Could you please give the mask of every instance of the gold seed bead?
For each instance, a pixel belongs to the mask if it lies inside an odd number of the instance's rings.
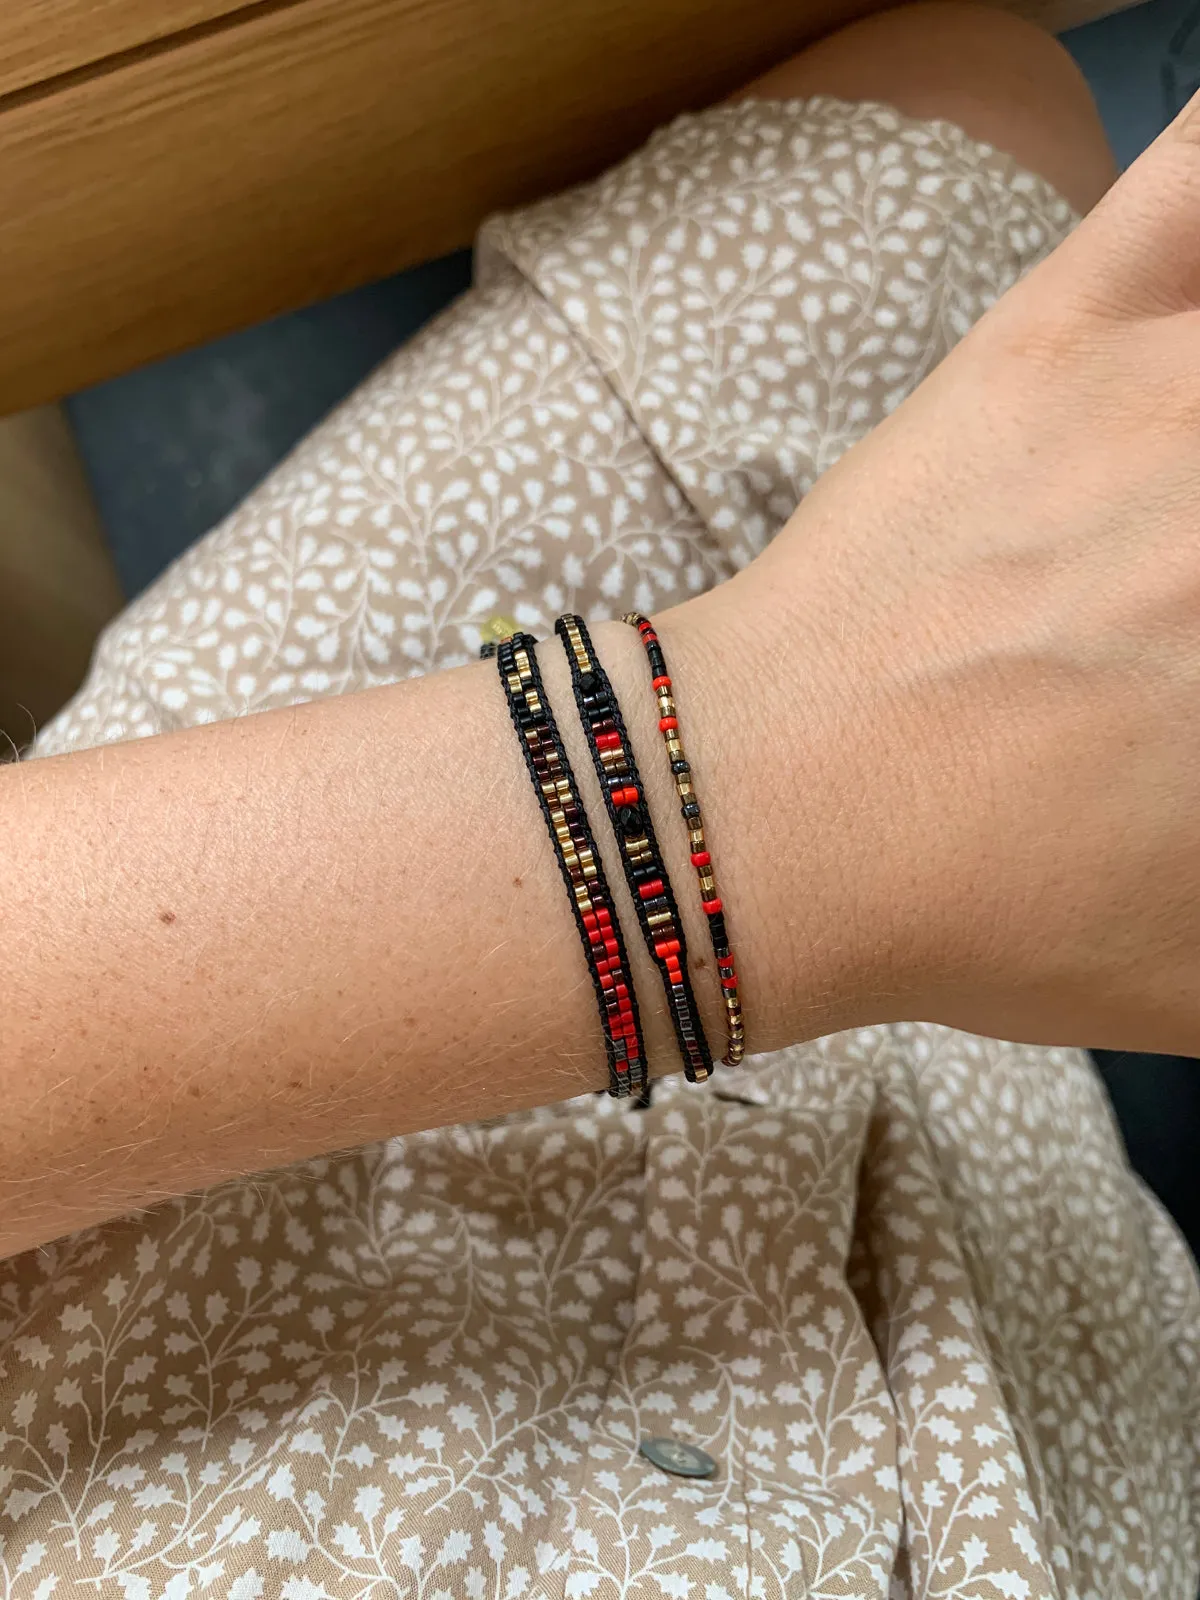
[[[744,1021],[739,990],[725,988],[722,982],[722,995],[727,1018],[728,1044],[725,1061],[735,1066],[744,1056]],[[641,614],[632,611],[624,616],[623,621],[639,630],[654,675],[666,675],[668,669],[656,659],[662,652],[653,648],[653,630]],[[701,816],[685,818],[690,851],[694,855],[708,853]],[[687,761],[684,743],[676,728],[660,729],[669,759],[673,764]],[[677,793],[684,807],[700,809],[690,772],[674,773]],[[719,898],[715,874],[710,865],[696,867],[698,885],[702,898],[707,901]],[[672,691],[665,686],[654,688],[661,719],[678,717]],[[736,979],[736,969],[731,958],[717,957],[717,971],[723,980]],[[710,923],[710,935],[713,939],[715,956],[716,931]]]

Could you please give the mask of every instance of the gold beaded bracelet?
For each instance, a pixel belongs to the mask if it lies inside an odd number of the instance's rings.
[[[681,805],[681,813],[687,825],[692,864],[697,872],[702,902],[712,942],[726,1012],[727,1028],[727,1050],[723,1060],[730,1067],[739,1064],[745,1056],[745,1028],[738,976],[725,922],[723,903],[717,892],[715,876],[705,837],[701,812],[679,729],[672,684],[658,638],[651,621],[639,613],[626,614],[621,620],[637,629],[647,655],[659,711],[659,728],[664,740]]]

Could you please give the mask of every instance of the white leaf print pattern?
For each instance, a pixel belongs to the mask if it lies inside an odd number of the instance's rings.
[[[138,1600],[200,1594],[282,1600],[794,1600],[801,1595],[975,1600],[1195,1594],[1197,1582],[1199,1292],[1182,1242],[1129,1173],[1099,1085],[1079,1052],[1024,1049],[916,1025],[847,1034],[762,1060],[697,1091],[666,1082],[647,1113],[589,1099],[494,1125],[424,1134],[194,1196],[0,1264],[0,1598],[36,1600],[71,1589]],[[44,754],[348,691],[468,659],[493,609],[543,633],[564,606],[599,615],[666,605],[731,574],[770,538],[820,472],[892,409],[996,297],[1064,234],[1073,219],[1051,189],[948,125],[913,123],[882,107],[816,102],[730,106],[679,121],[600,182],[486,227],[476,290],[382,368],[245,503],[109,629],[83,692],[39,743]],[[700,1445],[719,1463],[712,1481],[671,1478],[636,1453],[648,1433]]]

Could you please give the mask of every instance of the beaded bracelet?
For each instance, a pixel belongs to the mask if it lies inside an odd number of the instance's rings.
[[[646,1086],[645,1054],[636,999],[618,917],[572,771],[545,693],[535,655],[535,640],[529,634],[515,633],[481,652],[496,655],[508,706],[554,847],[583,945],[600,1009],[610,1075],[609,1093],[617,1097],[643,1093]]]
[[[695,1083],[711,1076],[712,1059],[688,975],[686,944],[681,920],[655,834],[630,743],[611,683],[597,658],[585,624],[577,615],[560,616],[555,627],[568,657],[577,707],[618,845],[627,883],[644,938],[661,976],[687,1078]]]
[[[640,613],[629,613],[622,620],[637,629],[647,655],[659,710],[659,721],[681,805],[681,811],[688,828],[692,864],[696,870],[718,971],[727,1018],[727,1049],[723,1062],[736,1067],[745,1056],[745,1029],[737,971],[726,928],[722,900],[718,897],[710,853],[705,840],[701,813],[679,729],[670,676],[652,622]]]

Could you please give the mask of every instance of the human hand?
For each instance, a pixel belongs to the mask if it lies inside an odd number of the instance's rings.
[[[858,951],[856,1019],[921,1015],[982,1032],[1033,1040],[1200,1053],[1200,109],[1194,103],[1055,254],[1002,301],[896,413],[824,477],[771,548],[733,583],[698,603],[706,628],[740,636],[773,688],[749,707],[751,745],[774,775],[758,801],[780,809],[782,783],[799,810],[775,823],[779,889],[793,907],[798,964],[811,926],[804,901],[841,908],[846,942]]]

